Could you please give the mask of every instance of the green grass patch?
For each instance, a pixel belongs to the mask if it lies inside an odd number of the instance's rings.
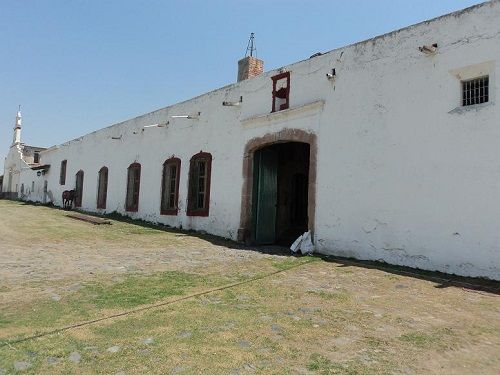
[[[329,359],[319,354],[315,353],[311,355],[310,360],[307,366],[308,370],[317,372],[322,375],[339,374],[343,374],[350,375],[367,373],[358,369],[350,368],[350,366],[346,364],[341,364],[330,361]]]
[[[10,322],[10,321],[5,315],[1,314],[0,315],[0,327],[2,327],[7,326]]]
[[[90,284],[86,286],[85,291],[95,305],[99,308],[130,308],[145,304],[149,304],[167,297],[183,295],[186,290],[195,286],[206,280],[206,278],[198,275],[175,271],[171,271],[147,276],[130,276],[120,282],[111,285],[99,284]]]
[[[333,363],[328,359],[320,354],[315,353],[311,355],[310,361],[307,366],[309,370],[318,372],[322,374],[330,374],[330,367],[331,369]]]
[[[425,347],[429,345],[435,344],[439,339],[436,335],[419,332],[411,332],[400,336],[400,339],[405,342],[410,343],[416,346],[421,347]]]
[[[9,334],[3,337],[1,341],[10,340],[35,333],[61,327],[101,316],[103,310],[110,309],[117,309],[122,311],[144,305],[156,303],[169,297],[185,295],[189,290],[201,285],[206,289],[219,286],[229,282],[226,278],[216,275],[203,276],[201,275],[176,271],[171,271],[145,275],[131,275],[118,282],[98,282],[86,283],[82,289],[74,293],[63,295],[60,301],[46,300],[41,300],[24,305],[13,306],[11,309],[0,314],[0,327],[10,329]]]
[[[291,256],[284,259],[285,260],[274,261],[273,260],[272,265],[276,270],[280,271],[284,271],[295,267],[300,265],[309,263],[321,260],[318,258],[307,256],[309,257],[293,257]]]
[[[350,296],[347,292],[343,291],[339,292],[317,291],[308,291],[309,294],[313,294],[316,295],[325,300],[334,300],[340,302],[346,302],[350,300]]]
[[[372,369],[362,364],[358,361],[349,361],[345,363],[339,363],[330,361],[329,359],[317,353],[315,353],[310,356],[310,360],[307,366],[307,369],[322,375],[332,375],[336,374],[349,375],[372,375],[383,373],[389,373],[389,367],[385,367],[382,369]]]
[[[453,341],[452,339],[454,335],[452,330],[447,328],[442,328],[430,333],[418,331],[411,332],[404,334],[399,337],[400,340],[408,343],[420,348],[424,348],[440,346],[449,346],[446,344],[452,345]]]

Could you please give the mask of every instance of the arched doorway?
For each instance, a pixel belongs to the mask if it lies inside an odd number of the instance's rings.
[[[252,215],[252,241],[257,244],[280,244],[288,246],[300,235],[308,230],[308,186],[310,145],[306,143],[292,142],[273,144],[257,150],[254,153],[253,174]]]
[[[75,177],[75,207],[81,207],[82,205],[83,187],[84,177],[84,173],[81,169],[80,171],[78,171]]]
[[[242,196],[242,205],[238,240],[257,244],[279,244],[289,246],[299,235],[308,230],[314,231],[316,172],[316,135],[297,129],[286,129],[277,133],[269,134],[249,141],[245,149],[243,165],[243,172],[244,182]]]

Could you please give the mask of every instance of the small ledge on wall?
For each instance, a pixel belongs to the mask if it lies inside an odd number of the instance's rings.
[[[319,100],[306,104],[302,105],[279,111],[273,112],[263,115],[253,116],[242,120],[241,122],[242,126],[247,127],[257,127],[262,126],[269,125],[276,122],[280,122],[286,119],[287,120],[298,118],[302,118],[316,115],[323,109],[324,105],[324,100]]]
[[[465,114],[471,112],[477,112],[484,109],[494,105],[494,103],[490,101],[489,102],[478,104],[466,106],[459,106],[448,112],[450,114]]]

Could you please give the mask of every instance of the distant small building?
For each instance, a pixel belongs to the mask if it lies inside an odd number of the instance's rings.
[[[35,183],[34,178],[31,184],[26,184],[26,182],[21,180],[21,176],[23,172],[40,169],[40,156],[42,151],[46,150],[46,148],[27,145],[21,142],[22,118],[20,108],[17,114],[14,128],[13,141],[4,162],[4,177],[0,184],[3,197],[13,199],[28,199],[36,200],[35,195]],[[33,176],[29,172],[23,174],[26,176]],[[41,168],[47,170],[49,167]]]
[[[76,189],[76,208],[102,213],[114,212],[179,228],[198,230],[248,243],[288,245],[300,234],[310,229],[318,253],[372,260],[463,275],[500,279],[500,111],[498,91],[500,72],[500,1],[495,0],[337,49],[264,73],[262,61],[248,55],[238,63],[238,82],[194,98],[124,121],[45,150],[20,144],[20,112],[17,117],[13,144],[6,159],[3,190],[25,199],[62,205],[62,191]]]

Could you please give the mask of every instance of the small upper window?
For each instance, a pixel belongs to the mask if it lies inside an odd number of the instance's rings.
[[[35,151],[34,154],[34,163],[39,163],[40,159],[40,153],[39,151]]]
[[[290,72],[285,72],[272,77],[273,83],[273,87],[272,96],[273,100],[272,105],[272,112],[288,109],[289,107],[290,81]]]
[[[139,199],[140,182],[141,172],[141,165],[138,163],[132,163],[128,168],[127,186],[126,201],[126,211],[138,211]]]
[[[60,173],[60,182],[59,180],[60,185],[65,185],[66,177],[67,160],[63,160],[62,162],[61,160]]]
[[[163,165],[162,184],[161,207],[161,215],[177,215],[178,209],[178,199],[179,183],[181,160],[173,157],[167,160]]]
[[[484,76],[478,78],[462,81],[462,106],[468,106],[478,104],[485,103],[489,101],[489,76]]]
[[[210,191],[211,177],[211,172],[212,156],[208,153],[200,152],[192,157],[190,162],[189,181],[189,192],[187,216],[208,216],[209,214]]]

